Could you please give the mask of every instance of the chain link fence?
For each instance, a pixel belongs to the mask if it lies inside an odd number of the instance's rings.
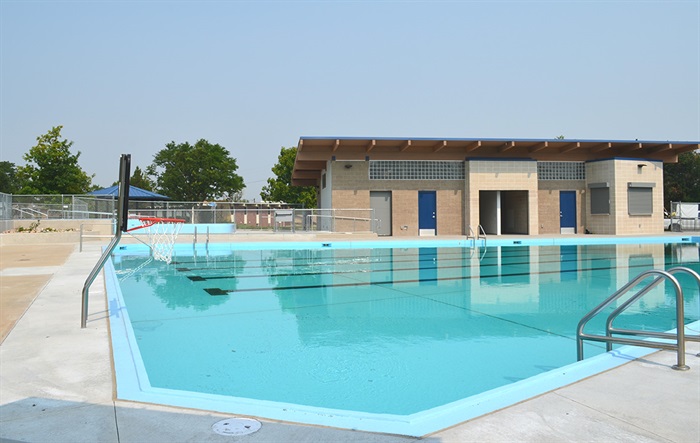
[[[12,195],[3,193],[0,192],[0,232],[3,232],[7,230],[12,229],[13,225],[12,208]]]
[[[664,225],[665,229],[673,232],[694,231],[700,231],[700,203],[696,202],[671,202],[671,212],[664,220]]]
[[[141,201],[129,200],[129,216],[133,219],[140,217],[174,218],[181,219],[190,224],[211,224],[220,223],[235,224],[238,231],[297,232],[342,232],[365,233],[376,232],[377,222],[371,209],[307,209],[284,203],[208,202]],[[111,220],[116,218],[117,199],[84,195],[14,195],[2,194],[7,198],[0,201],[5,205],[8,227],[3,230],[12,229],[12,220],[93,220],[100,219]]]

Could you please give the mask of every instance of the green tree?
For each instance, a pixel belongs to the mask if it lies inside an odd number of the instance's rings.
[[[273,166],[272,171],[277,178],[268,178],[267,185],[263,187],[260,195],[263,200],[270,201],[277,201],[295,204],[300,204],[307,208],[315,208],[317,203],[317,195],[316,188],[312,186],[300,187],[302,186],[292,186],[291,181],[294,164],[296,156],[297,148],[293,147],[286,148],[282,146],[278,159],[278,163]]]
[[[130,179],[130,185],[149,191],[155,191],[155,184],[153,180],[143,171],[137,166],[136,166]]]
[[[698,150],[679,154],[677,163],[664,165],[664,203],[666,208],[670,209],[670,201],[700,202],[700,153]]]
[[[94,175],[90,176],[79,166],[78,161],[81,153],[79,151],[74,155],[69,152],[73,142],[61,138],[61,133],[62,126],[56,126],[43,135],[37,137],[37,144],[28,151],[23,157],[27,164],[17,168],[17,179],[19,186],[18,192],[24,194],[85,194],[91,189],[91,183]]]
[[[0,161],[0,192],[11,194],[17,192],[16,179],[16,168],[15,164],[7,161]]]
[[[243,178],[235,173],[238,167],[234,158],[230,157],[229,151],[218,144],[212,144],[205,139],[201,139],[191,146],[188,142],[177,144],[174,141],[166,144],[166,148],[158,152],[154,157],[153,163],[146,169],[149,175],[156,177],[157,191],[175,200],[184,201],[199,201],[229,198],[245,187]]]

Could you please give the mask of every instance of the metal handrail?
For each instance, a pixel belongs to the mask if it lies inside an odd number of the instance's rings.
[[[469,232],[467,235],[467,240],[469,240],[471,238],[473,240],[473,244],[472,249],[475,249],[476,247],[476,236],[473,230],[472,229],[471,225],[468,225],[468,228]]]
[[[478,238],[480,239],[481,237],[482,239],[481,234],[483,234],[484,246],[485,247],[486,247],[487,239],[485,231],[483,228],[483,227],[480,223],[478,226],[478,230],[480,231],[478,234]]]
[[[684,327],[684,298],[682,289],[678,281],[673,275],[677,273],[686,273],[692,276],[698,283],[698,287],[700,292],[700,275],[691,269],[684,267],[675,267],[667,271],[659,270],[653,270],[645,271],[629,282],[597,306],[582,318],[577,327],[577,361],[583,360],[583,340],[605,342],[607,351],[611,351],[613,343],[673,350],[677,351],[677,363],[672,369],[685,370],[690,369],[685,363],[685,341],[700,341],[700,335],[685,336]],[[676,295],[676,333],[667,333],[648,331],[639,331],[613,328],[612,323],[616,317],[632,304],[665,280],[670,281],[674,288]],[[655,276],[653,280],[614,310],[608,317],[606,323],[606,336],[583,333],[583,329],[589,321],[607,307],[649,276]],[[653,338],[674,339],[676,343],[668,343],[620,337],[614,337],[613,334],[643,336]]]
[[[33,217],[39,216],[43,218],[48,218],[48,213],[44,213],[38,210],[31,208],[21,208],[13,207],[13,211],[14,210],[18,211],[21,214],[25,214],[30,216]]]

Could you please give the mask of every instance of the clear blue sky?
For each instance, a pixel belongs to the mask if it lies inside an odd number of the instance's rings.
[[[243,197],[257,199],[282,146],[296,146],[300,136],[475,137],[620,139],[700,141],[700,1],[451,1],[447,2],[285,1],[0,1],[0,144],[0,159],[23,165],[22,157],[51,126],[62,125],[64,138],[74,141],[73,152],[81,151],[80,164],[103,187],[117,180],[119,153],[132,153],[132,166],[146,167],[166,143],[205,140],[225,146],[236,160],[247,187]]]

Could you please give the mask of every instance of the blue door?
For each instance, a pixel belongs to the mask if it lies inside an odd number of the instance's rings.
[[[436,191],[419,191],[418,196],[419,227],[419,230],[436,230]]]
[[[560,191],[560,223],[561,233],[576,233],[576,191]]]

